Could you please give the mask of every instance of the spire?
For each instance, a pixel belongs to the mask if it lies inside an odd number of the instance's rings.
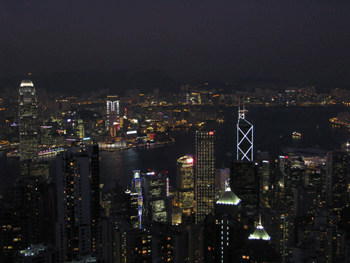
[[[239,96],[238,109],[238,119],[245,119],[245,112],[247,112],[247,110],[245,108],[244,98],[243,96],[243,100],[241,103],[241,99]],[[242,105],[242,109],[241,111],[241,107]]]

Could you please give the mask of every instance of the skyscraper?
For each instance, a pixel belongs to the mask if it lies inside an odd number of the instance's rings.
[[[242,206],[248,206],[255,210],[258,208],[259,202],[259,188],[258,169],[258,165],[253,162],[237,161],[231,163],[231,167],[230,172],[231,172],[230,179],[230,184],[231,188],[242,200]]]
[[[131,203],[135,203],[136,200],[136,204],[133,204],[133,206],[137,206],[137,215],[133,214],[132,219],[131,217],[132,225],[136,228],[141,228],[142,226],[143,205],[142,184],[141,174],[140,170],[134,170],[133,172],[132,189],[131,196],[133,201]]]
[[[232,189],[242,200],[242,206],[248,206],[254,209],[257,209],[259,201],[259,190],[258,167],[253,161],[253,125],[245,119],[245,115],[246,111],[244,105],[244,100],[242,106],[239,102],[238,111],[237,134],[237,161],[231,162],[230,177],[230,185]]]
[[[60,262],[73,260],[78,255],[85,255],[96,252],[97,242],[98,237],[97,232],[100,214],[99,170],[99,162],[98,145],[88,147],[84,150],[77,147],[70,147],[67,152],[57,156],[57,210],[56,237],[56,245],[59,249],[60,255]]]
[[[19,129],[20,151],[20,161],[36,161],[38,157],[38,133],[37,114],[36,95],[35,88],[31,80],[23,80],[20,86],[18,96]]]
[[[177,174],[176,183],[177,197],[180,204],[180,207],[185,215],[190,215],[193,209],[194,195],[194,184],[193,161],[193,156],[187,155],[182,157],[177,160]]]
[[[237,220],[240,207],[240,200],[231,190],[227,185],[224,194],[215,202],[215,213],[206,217],[203,224],[204,226],[204,236],[203,240],[204,246],[203,253],[206,260],[205,262],[238,262],[236,257],[237,255],[236,247],[243,235],[238,236],[239,227],[238,229],[239,222]]]
[[[170,212],[171,205],[171,201],[169,197],[169,179],[164,172],[157,175],[153,172],[150,172],[145,174],[142,179],[143,183],[142,187],[143,191],[142,193],[144,198],[143,199],[144,206],[143,207],[143,221],[148,223],[153,222],[159,222],[166,223],[171,222],[171,210]]]
[[[202,221],[206,215],[213,211],[214,207],[215,191],[215,148],[215,139],[216,141],[215,131],[210,131],[200,130],[196,131],[195,138],[195,183],[196,205],[196,224]]]
[[[239,104],[238,113],[237,134],[237,161],[253,161],[253,125],[245,119],[245,113],[246,111],[243,103],[243,107],[242,111],[240,106]]]
[[[119,103],[121,101],[117,100],[118,96],[114,96],[110,95],[108,96],[107,97],[107,101],[106,105],[107,111],[107,129],[108,131],[111,127],[116,126],[117,128],[118,131],[120,127],[120,119],[119,121],[120,116]]]

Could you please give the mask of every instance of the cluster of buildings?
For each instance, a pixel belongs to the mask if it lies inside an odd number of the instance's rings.
[[[187,85],[181,86],[178,93],[162,93],[157,89],[144,95],[139,89],[126,90],[124,96],[108,95],[108,89],[83,94],[79,97],[58,93],[49,95],[45,90],[35,88],[30,80],[22,82],[23,97],[29,95],[28,99],[33,97],[27,90],[34,87],[36,100],[36,121],[40,124],[37,130],[38,136],[39,154],[69,146],[71,141],[76,139],[90,141],[98,143],[101,150],[114,150],[123,148],[147,145],[147,143],[160,143],[171,142],[171,138],[165,135],[169,129],[197,127],[201,128],[205,122],[225,122],[222,111],[218,110],[213,111],[213,107],[236,107],[243,98],[247,106],[279,106],[283,105],[296,106],[324,105],[337,104],[348,105],[346,90],[333,89],[330,93],[317,93],[314,86],[300,88],[274,85],[264,85],[257,83],[250,85],[245,85],[238,90],[231,85],[222,86],[207,84],[195,86]],[[19,142],[19,98],[17,89],[4,88],[4,92],[0,94],[0,123],[1,147],[16,150]],[[14,152],[10,155],[17,158],[20,152]],[[27,113],[23,113],[23,119]]]
[[[229,167],[216,168],[216,130],[196,129],[194,154],[183,156],[177,160],[176,187],[170,187],[167,172],[159,172],[134,170],[130,189],[124,191],[118,184],[114,187],[106,188],[101,186],[99,170],[99,145],[79,135],[79,117],[74,122],[74,113],[67,114],[66,122],[73,132],[65,140],[73,139],[56,158],[56,182],[51,182],[47,163],[38,162],[40,142],[36,93],[33,83],[26,80],[21,83],[18,94],[18,123],[21,175],[13,187],[6,189],[0,201],[0,262],[7,262],[248,262],[347,262],[349,258],[349,184],[349,155],[345,144],[343,151],[333,151],[326,154],[292,150],[277,159],[272,159],[267,152],[261,152],[254,158],[253,126],[247,119],[244,104],[239,102],[237,129],[237,152]],[[110,140],[116,140],[125,126],[129,127],[127,110],[121,110],[120,101],[114,97],[107,98],[106,128]],[[200,101],[199,97],[188,97],[188,101]],[[98,121],[92,125],[98,127]]]

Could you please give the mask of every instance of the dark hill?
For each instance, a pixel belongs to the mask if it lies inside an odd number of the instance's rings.
[[[112,72],[83,71],[69,72],[35,73],[30,76],[5,78],[0,80],[0,86],[1,90],[6,87],[18,88],[23,79],[30,79],[34,82],[35,87],[45,89],[50,93],[65,93],[71,95],[79,96],[83,93],[90,92],[96,92],[100,89],[109,89],[109,94],[116,94],[123,96],[127,89],[140,89],[140,92],[144,93],[151,92],[155,89],[159,89],[162,92],[178,92],[179,88],[181,84],[173,79],[163,71],[155,69],[151,69],[143,71],[137,72],[123,70]]]

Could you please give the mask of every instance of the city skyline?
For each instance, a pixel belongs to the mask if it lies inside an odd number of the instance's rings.
[[[260,262],[301,262],[300,250],[305,258],[341,260],[348,257],[349,196],[346,190],[349,186],[348,161],[349,140],[345,144],[343,138],[348,139],[350,112],[338,112],[348,106],[348,92],[340,89],[318,96],[314,87],[290,88],[280,93],[270,90],[264,93],[259,87],[254,93],[245,93],[246,102],[250,104],[249,117],[255,128],[254,138],[255,160],[253,153],[253,136],[249,135],[253,125],[245,126],[239,122],[245,120],[245,107],[236,106],[240,104],[242,92],[216,93],[188,85],[181,87],[179,94],[160,93],[157,88],[145,96],[137,90],[127,90],[125,96],[120,97],[121,129],[107,130],[108,125],[114,123],[115,117],[110,118],[108,90],[104,90],[79,97],[56,94],[49,96],[44,92],[36,94],[43,99],[36,104],[33,81],[25,80],[15,94],[8,87],[3,95],[1,144],[5,151],[0,160],[4,164],[14,163],[10,157],[20,158],[19,149],[22,145],[21,131],[26,132],[32,122],[17,121],[24,116],[33,117],[33,108],[37,109],[37,118],[39,157],[47,161],[28,163],[21,171],[21,178],[16,178],[15,169],[4,166],[5,180],[16,180],[12,187],[6,188],[0,202],[0,233],[1,261],[46,258],[45,262],[76,260],[87,258],[112,262],[198,262],[224,262],[231,261],[244,262],[248,259]],[[241,161],[235,161],[235,152],[241,148]],[[284,148],[286,146],[315,148]],[[343,151],[335,150],[340,143]],[[247,144],[239,143],[248,138]]]
[[[153,68],[161,69],[177,80],[183,83],[202,80],[218,80],[224,82],[233,82],[243,77],[276,78],[285,80],[296,85],[309,85],[337,87],[346,87],[350,86],[349,61],[350,54],[349,47],[350,20],[348,16],[350,5],[349,1],[332,1],[328,0],[308,1],[220,1],[152,1],[146,2],[137,0],[120,2],[116,1],[52,1],[45,3],[24,0],[20,3],[0,3],[1,33],[0,57],[3,62],[0,68],[0,77],[24,75],[29,72],[55,71],[83,71],[87,70],[110,71],[126,69],[137,71]]]

